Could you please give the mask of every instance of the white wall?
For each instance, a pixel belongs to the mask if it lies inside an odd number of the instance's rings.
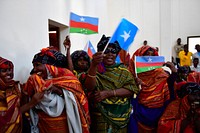
[[[69,12],[71,11],[80,15],[85,15],[99,18],[99,34],[88,35],[76,34],[70,34],[72,45],[71,52],[78,49],[83,49],[87,41],[90,40],[95,47],[102,35],[103,34],[110,36],[112,35],[121,18],[123,17],[129,20],[133,23],[138,26],[139,30],[134,41],[129,50],[131,54],[142,45],[143,40],[147,40],[149,45],[160,48],[159,54],[166,57],[166,60],[170,60],[172,55],[174,55],[173,48],[177,38],[181,37],[183,43],[187,43],[187,36],[199,35],[200,28],[199,24],[200,18],[200,7],[199,9],[200,1],[198,0],[68,0],[2,0],[0,2],[0,25],[1,29],[0,36],[0,56],[10,59],[15,64],[15,79],[25,82],[32,67],[31,62],[34,54],[38,52],[42,47],[47,47],[49,43],[48,36],[48,18],[63,25],[61,32],[61,51],[65,54],[62,42],[68,33],[67,25],[69,27]]]
[[[50,18],[57,21],[61,23],[67,24],[68,19],[67,14],[67,2],[64,0],[56,0],[56,2],[53,0],[16,0],[0,0],[0,25],[1,29],[0,36],[0,56],[1,56],[10,60],[14,62],[15,68],[15,79],[19,80],[23,82],[26,80],[32,67],[32,63],[31,62],[34,55],[43,47],[47,47],[49,43],[48,38],[48,19]]]

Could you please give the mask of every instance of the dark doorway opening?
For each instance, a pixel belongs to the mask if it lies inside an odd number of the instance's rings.
[[[49,24],[49,45],[54,47],[58,50],[60,50],[59,44],[60,42],[59,37],[60,39],[59,35],[60,37],[59,32],[59,27],[57,27],[53,25]]]

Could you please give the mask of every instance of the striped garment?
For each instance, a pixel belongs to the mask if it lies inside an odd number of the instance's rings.
[[[2,79],[2,77],[0,77],[0,132],[5,133],[18,133],[22,132],[22,119],[20,111],[20,100],[21,94],[18,87],[18,83],[13,80],[8,83],[5,83]],[[12,62],[8,60],[1,57],[0,58],[0,69],[11,69],[12,73],[11,74],[11,78],[13,78],[13,67],[14,67]]]
[[[108,130],[108,129],[113,131],[111,132],[126,132],[127,130],[127,124],[129,121],[130,114],[132,109],[130,102],[130,98],[124,97],[114,97],[106,99],[99,103],[95,103],[96,106],[92,106],[91,116],[93,121],[91,127],[93,132],[97,132],[102,131],[104,132]],[[121,88],[127,89],[137,94],[139,90],[138,89],[133,78],[131,73],[121,64],[117,64],[111,67],[105,67],[106,71],[102,74],[97,72],[97,76],[96,80],[97,84],[96,89],[98,91],[109,90],[113,90]],[[91,105],[93,105],[92,102]]]
[[[17,85],[12,86],[14,87],[8,88],[4,91],[1,90],[0,93],[0,132],[5,133],[18,133],[22,132],[22,119],[20,111],[20,93],[17,87]]]
[[[25,91],[28,92],[29,96],[32,96],[34,92],[41,92],[47,90],[53,85],[59,87],[57,88],[62,88],[67,90],[73,93],[76,100],[78,106],[78,110],[80,117],[82,128],[83,133],[88,133],[89,131],[90,116],[89,115],[88,102],[85,94],[81,86],[81,85],[76,76],[74,76],[72,72],[67,69],[63,68],[58,68],[54,66],[49,65],[45,65],[48,70],[53,78],[52,79],[44,80],[42,78],[35,74],[29,77],[28,81],[25,85]],[[38,113],[41,118],[39,122],[39,128],[41,128],[40,131],[44,131],[45,130],[51,132],[68,132],[66,127],[67,125],[66,114],[60,114],[62,115],[56,118],[53,118],[47,115],[40,115],[43,113]],[[55,123],[62,123],[59,128],[55,124]],[[45,125],[45,129],[43,126],[44,126],[44,122],[49,125]]]

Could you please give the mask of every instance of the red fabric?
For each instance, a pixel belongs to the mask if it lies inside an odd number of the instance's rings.
[[[196,133],[194,129],[193,125],[189,124],[184,131],[184,133]]]
[[[200,84],[200,72],[192,72],[191,74],[190,72],[187,78],[187,81],[190,82],[194,82]]]
[[[157,56],[158,56],[158,53],[154,48],[147,45],[141,47],[137,50],[136,50],[134,54],[133,54],[131,59],[130,60],[129,69],[131,72],[131,73],[135,75],[135,56],[143,56],[144,53],[150,48],[154,49],[154,55]]]
[[[187,99],[187,96],[186,96],[182,99],[177,99],[171,102],[165,110],[163,114],[158,123],[158,128],[157,132],[160,133],[168,133],[166,132],[178,133],[180,132],[180,128],[182,120],[186,118],[189,110],[190,110],[190,106]]]
[[[130,60],[130,54],[126,51],[122,49],[119,53],[119,56],[121,61],[124,65],[129,66]]]
[[[5,94],[2,94],[2,91],[0,91],[0,115],[0,131],[3,133],[7,132],[20,133],[22,130],[22,119],[20,109],[20,93],[17,85],[14,86],[5,90]],[[2,97],[3,96],[5,97]]]
[[[82,88],[81,84],[77,78],[77,77],[73,75],[73,74],[70,70],[63,68],[58,68],[54,66],[48,65],[46,65],[46,67],[49,71],[53,77],[52,79],[44,80],[42,78],[35,74],[29,77],[29,78],[26,84],[25,85],[25,91],[28,92],[29,96],[32,96],[34,92],[39,92],[47,90],[53,85],[58,87],[59,88],[63,88],[72,92],[77,102],[78,108],[79,113],[82,125],[83,133],[88,133],[89,131],[90,118],[89,114],[88,101],[86,96]]]
[[[163,103],[171,98],[170,97],[168,86],[167,83],[167,79],[169,76],[162,68],[158,68],[153,70],[141,73],[140,72],[137,76],[141,81],[142,79],[141,91],[140,89],[139,99],[138,99],[140,104],[142,104],[147,107],[152,108],[156,108],[161,107],[165,104]],[[158,56],[158,54],[156,50],[154,48],[147,45],[145,46],[143,46],[137,50],[136,51],[133,55],[130,61],[129,68],[129,69],[132,73],[132,74],[136,76],[135,73],[135,56],[143,56],[144,53],[150,48],[154,49],[154,55],[157,56]]]
[[[14,67],[12,62],[4,58],[0,57],[0,69],[6,69],[10,68],[11,70],[11,78],[13,78],[13,71]],[[15,82],[16,81],[12,80],[8,83],[5,83],[1,78],[0,76],[0,89],[3,90],[8,89],[6,88],[14,86]]]
[[[4,58],[0,57],[0,69],[5,69],[9,68],[13,69],[14,67],[12,62]],[[6,64],[5,65],[5,63],[6,63]]]
[[[70,27],[79,28],[84,28],[89,29],[95,32],[98,32],[98,25],[94,25],[87,23],[82,22],[78,22],[71,20],[70,21]]]

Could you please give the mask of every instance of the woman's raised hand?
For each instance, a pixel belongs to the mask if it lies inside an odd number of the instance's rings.
[[[66,49],[70,49],[71,45],[71,42],[69,36],[66,36],[65,40],[64,40],[63,44],[65,48]]]

